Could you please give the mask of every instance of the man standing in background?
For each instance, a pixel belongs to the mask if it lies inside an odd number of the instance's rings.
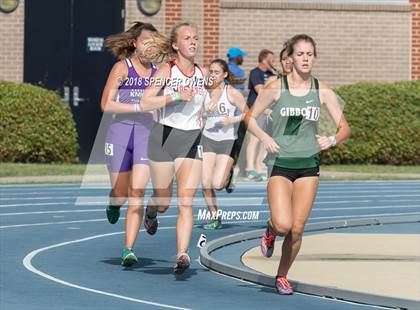
[[[273,71],[275,71],[274,64],[275,60],[274,53],[266,48],[260,51],[258,58],[258,66],[250,71],[249,82],[248,86],[249,92],[247,103],[248,107],[251,109],[260,91],[263,87],[268,78],[274,75]],[[250,133],[246,153],[246,170],[247,178],[251,180],[260,181],[266,180],[267,176],[264,170],[263,160],[266,154],[264,147],[255,136]],[[268,109],[256,119],[261,129],[265,129],[267,124],[267,117],[271,111]]]
[[[243,62],[243,58],[249,54],[237,47],[232,47],[227,51],[228,65],[229,71],[234,75],[235,81],[230,83],[232,86],[240,91],[244,94],[245,88],[246,75],[244,70],[240,67]],[[239,125],[237,132],[238,136],[238,152],[236,160],[238,164],[239,168],[239,177],[246,177],[245,169],[246,163],[245,148],[241,151],[243,143],[245,137],[246,129],[245,125],[242,121]]]
[[[241,91],[242,93],[245,89],[245,87],[246,75],[243,69],[240,67],[243,63],[243,57],[247,56],[249,54],[237,47],[233,47],[228,50],[227,54],[228,60],[228,65],[230,72],[234,75],[237,80],[237,83],[232,83],[232,86]]]

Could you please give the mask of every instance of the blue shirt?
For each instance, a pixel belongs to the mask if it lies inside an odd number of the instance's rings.
[[[248,88],[250,89],[248,97],[247,102],[248,107],[252,107],[258,95],[258,94],[254,88],[258,85],[264,85],[267,79],[274,74],[270,71],[263,71],[258,67],[257,67],[250,71],[249,82]]]
[[[235,63],[229,62],[228,67],[230,71],[236,78],[241,79],[245,78],[245,71],[244,71]],[[245,89],[245,84],[243,83],[239,83],[237,84],[232,84],[233,87],[241,91]]]

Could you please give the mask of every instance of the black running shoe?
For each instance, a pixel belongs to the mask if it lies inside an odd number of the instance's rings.
[[[147,213],[147,208],[145,213],[144,220],[144,227],[146,230],[148,234],[153,235],[157,232],[159,223],[156,216],[154,217],[149,217],[149,215]]]
[[[230,194],[231,193],[235,190],[236,184],[236,177],[234,173],[234,168],[232,167],[230,171],[230,174],[227,182],[225,186],[225,188],[226,192]]]
[[[106,212],[107,218],[110,224],[116,224],[120,216],[120,210],[121,206],[116,206],[108,205],[106,209]]]

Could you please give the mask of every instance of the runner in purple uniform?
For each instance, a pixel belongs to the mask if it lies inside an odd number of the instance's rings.
[[[145,23],[137,22],[125,32],[109,36],[106,40],[106,45],[112,53],[120,59],[112,68],[102,95],[101,107],[104,112],[113,113],[113,119],[108,129],[105,145],[105,155],[112,186],[109,203],[106,212],[108,220],[111,224],[115,224],[119,219],[121,206],[128,200],[128,207],[126,217],[126,230],[125,247],[122,253],[122,266],[130,266],[138,261],[133,249],[141,224],[143,216],[143,201],[145,190],[149,177],[149,170],[147,154],[148,141],[150,130],[153,124],[153,114],[140,112],[141,98],[145,89],[150,84],[150,79],[157,70],[143,55],[144,49],[143,42],[149,38],[152,32],[157,31],[153,25]]]

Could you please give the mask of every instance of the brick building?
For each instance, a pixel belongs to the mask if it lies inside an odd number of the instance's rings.
[[[411,76],[413,80],[420,80],[420,0],[410,0],[412,12],[412,34],[411,57],[411,72],[412,76]]]
[[[152,22],[158,29],[167,33],[174,24],[182,20],[192,21],[198,25],[202,45],[197,59],[197,63],[208,64],[213,57],[225,57],[226,50],[231,46],[239,46],[250,53],[244,64],[246,71],[255,65],[258,52],[262,48],[268,48],[278,52],[283,41],[297,33],[307,33],[316,39],[319,49],[319,58],[314,71],[320,78],[334,85],[350,83],[362,80],[377,81],[389,81],[413,79],[420,79],[420,0],[378,1],[322,1],[318,0],[301,2],[297,0],[286,1],[264,0],[163,0],[160,11],[152,17],[148,17],[141,13],[136,0],[125,0],[125,26],[136,20]],[[9,14],[0,13],[0,79],[19,82],[23,80],[24,64],[24,12],[25,0],[21,0],[17,9]]]
[[[111,66],[115,61],[103,47],[103,39],[110,34],[122,31],[135,21],[152,22],[158,30],[168,34],[172,26],[181,21],[189,21],[197,24],[201,46],[196,61],[205,66],[216,57],[225,58],[228,47],[236,46],[248,52],[243,65],[246,72],[257,65],[257,55],[262,48],[272,49],[277,55],[285,40],[298,33],[307,33],[317,41],[318,57],[314,70],[315,76],[331,85],[347,84],[362,81],[381,81],[388,82],[401,80],[420,79],[420,0],[196,0],[161,0],[160,10],[154,16],[146,16],[140,9],[139,3],[151,3],[155,0],[19,0],[17,8],[9,14],[0,11],[0,80],[19,82],[41,83],[45,87],[59,91],[70,106],[76,123],[82,152],[78,156],[83,160],[87,159],[102,116],[99,104],[101,93]],[[18,0],[10,0],[5,3],[11,3]]]

